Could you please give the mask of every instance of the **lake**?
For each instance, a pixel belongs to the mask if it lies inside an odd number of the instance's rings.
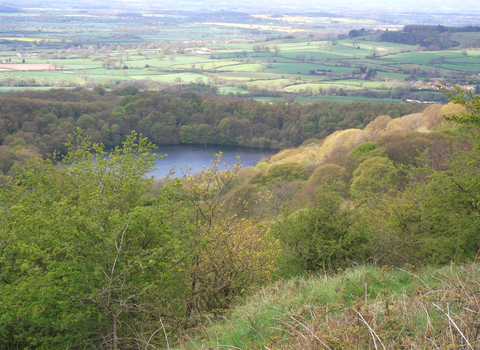
[[[239,156],[243,167],[253,166],[264,157],[268,157],[279,152],[275,150],[234,147],[211,145],[203,146],[199,145],[159,145],[156,154],[161,155],[165,155],[162,160],[157,161],[156,167],[159,168],[146,176],[154,176],[155,179],[160,179],[166,177],[171,169],[175,167],[175,173],[172,177],[183,177],[182,170],[184,171],[190,166],[192,174],[203,169],[204,166],[208,167],[215,154],[223,151],[222,163],[225,162],[229,167],[237,161],[237,156]]]

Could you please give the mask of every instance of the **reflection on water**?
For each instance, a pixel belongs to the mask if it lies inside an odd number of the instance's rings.
[[[216,153],[223,152],[222,162],[224,162],[229,166],[235,163],[239,155],[240,161],[244,167],[255,165],[261,159],[277,153],[275,150],[245,148],[221,146],[213,146],[209,145],[205,146],[193,145],[159,145],[156,153],[159,155],[165,155],[162,160],[158,161],[156,166],[158,169],[146,175],[149,176],[154,176],[156,180],[167,176],[170,170],[176,165],[174,177],[181,177],[183,172],[190,166],[192,174],[199,171],[205,166],[209,166],[211,161]]]

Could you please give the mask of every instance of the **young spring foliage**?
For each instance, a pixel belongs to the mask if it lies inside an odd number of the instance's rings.
[[[218,167],[204,170],[199,177],[170,181],[162,186],[157,195],[153,195],[153,179],[145,176],[154,168],[156,156],[152,152],[153,146],[133,132],[120,147],[107,154],[101,145],[93,144],[79,132],[69,138],[67,156],[60,162],[32,158],[18,175],[0,189],[0,343],[4,349],[28,348],[47,349],[85,348],[106,349],[143,349],[164,345],[165,337],[191,317],[214,308],[223,308],[244,288],[265,278],[272,271],[278,248],[265,229],[251,221],[237,220],[225,213],[216,217],[222,210],[222,187],[235,177],[236,168],[221,171]]]
[[[187,176],[184,185],[185,202],[192,210],[192,223],[194,228],[188,238],[184,243],[191,252],[191,256],[184,263],[184,268],[188,273],[183,280],[188,281],[186,288],[185,300],[187,300],[185,315],[188,318],[205,310],[211,311],[225,308],[233,299],[237,295],[253,283],[258,283],[270,275],[275,268],[274,262],[280,252],[278,242],[269,233],[264,226],[244,218],[240,218],[226,210],[224,195],[235,179],[240,166],[239,162],[229,168],[224,164],[224,171],[221,165],[221,153],[209,167],[200,172],[197,176]]]
[[[454,93],[450,92],[444,87],[439,85],[440,90],[446,95],[451,98],[453,103],[464,107],[466,111],[457,113],[451,116],[444,117],[448,120],[452,120],[460,124],[472,124],[480,127],[480,96],[475,94],[473,91],[466,91],[461,88],[457,86],[454,87],[455,89]]]
[[[20,175],[0,191],[2,231],[1,284],[2,343],[12,346],[35,346],[41,348],[92,346],[117,348],[127,338],[137,337],[141,331],[136,321],[139,315],[146,317],[152,307],[146,296],[157,291],[158,277],[166,267],[165,260],[173,240],[167,219],[173,209],[159,198],[149,207],[143,205],[142,197],[151,186],[153,180],[143,176],[154,168],[155,156],[151,154],[152,146],[132,133],[121,148],[117,148],[107,156],[102,147],[90,143],[79,132],[70,137],[67,146],[70,152],[60,163],[31,159]]]
[[[286,209],[282,217],[272,228],[272,232],[283,244],[285,264],[287,270],[295,272],[306,271],[310,272],[327,271],[333,271],[349,265],[353,261],[361,261],[368,256],[368,237],[360,231],[352,229],[356,219],[355,210],[344,207],[340,196],[334,187],[324,186],[318,191],[313,207],[302,209],[291,214]]]

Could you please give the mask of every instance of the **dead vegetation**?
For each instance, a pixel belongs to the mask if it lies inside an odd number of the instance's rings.
[[[475,262],[458,267],[453,265],[439,269],[425,269],[416,272],[412,266],[401,269],[359,267],[334,277],[295,278],[287,281],[275,283],[260,290],[243,305],[236,308],[229,317],[202,330],[202,335],[195,341],[189,341],[184,344],[185,348],[208,349],[303,349],[376,349],[380,350],[407,349],[480,349],[480,308],[479,303],[480,283],[480,269]]]

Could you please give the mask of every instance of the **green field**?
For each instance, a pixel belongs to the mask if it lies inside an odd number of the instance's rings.
[[[248,93],[248,91],[244,89],[236,87],[221,87],[220,86],[219,91],[221,94],[227,94],[231,93],[236,94],[243,94]]]
[[[374,98],[362,97],[350,96],[346,97],[340,96],[316,96],[311,98],[309,97],[303,97],[301,96],[297,98],[298,101],[303,103],[306,102],[327,101],[344,103],[359,102],[385,103],[401,103],[402,101],[392,99],[384,98],[386,99]]]
[[[0,86],[0,93],[5,93],[18,91],[33,90],[42,90],[47,91],[53,88],[51,87],[12,87]],[[62,87],[62,89],[73,89],[70,87]]]
[[[0,14],[4,24],[0,42],[0,62],[13,63],[50,64],[62,69],[47,71],[30,71],[0,70],[0,86],[6,87],[93,86],[100,85],[111,88],[124,83],[148,80],[151,88],[160,88],[159,84],[203,82],[219,87],[221,92],[246,93],[245,87],[255,87],[255,94],[262,94],[262,90],[275,91],[279,98],[282,93],[296,94],[297,100],[306,88],[317,92],[319,88],[329,90],[342,88],[353,102],[356,92],[368,89],[374,94],[390,89],[425,89],[418,81],[441,81],[448,84],[479,84],[479,78],[472,75],[480,72],[480,50],[472,48],[430,51],[410,45],[376,41],[373,35],[355,38],[337,38],[329,30],[325,20],[320,21],[325,28],[314,33],[298,27],[295,21],[301,18],[310,21],[310,17],[291,16],[281,25],[263,23],[268,17],[254,17],[259,22],[251,24],[189,21],[187,15],[145,14],[143,19],[134,19],[144,23],[142,27],[135,23],[124,24],[120,20],[113,25],[101,16],[69,11],[66,15],[71,21],[61,22],[57,14],[45,21],[32,13]],[[450,37],[465,46],[480,39],[480,33],[453,33]],[[365,76],[366,70],[374,70],[376,74]],[[360,23],[344,19],[341,24]],[[226,88],[240,84],[244,84],[239,88]],[[13,28],[21,25],[21,32]]]

